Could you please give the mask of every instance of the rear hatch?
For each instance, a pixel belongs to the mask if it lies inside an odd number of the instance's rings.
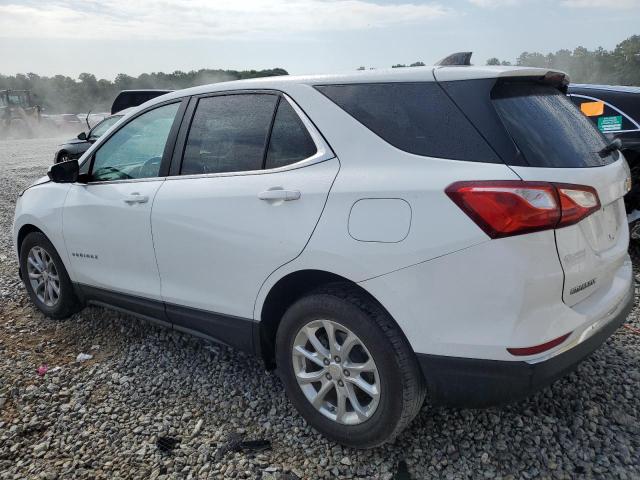
[[[557,251],[565,276],[562,296],[565,303],[572,306],[599,292],[603,295],[610,289],[616,273],[625,260],[629,237],[623,199],[629,185],[629,171],[623,156],[617,151],[600,154],[609,142],[571,102],[565,95],[566,83],[563,74],[543,71],[541,75],[534,75],[440,82],[444,89],[473,122],[505,162],[524,181],[550,182],[561,188],[561,183],[595,188],[601,207],[578,222],[555,230]]]

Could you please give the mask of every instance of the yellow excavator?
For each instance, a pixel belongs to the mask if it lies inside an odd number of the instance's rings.
[[[0,138],[12,136],[31,137],[35,132],[40,123],[42,109],[40,105],[36,103],[36,97],[30,90],[0,90]]]

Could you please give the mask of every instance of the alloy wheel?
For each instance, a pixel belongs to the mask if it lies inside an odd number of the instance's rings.
[[[380,378],[374,359],[360,338],[345,326],[328,319],[313,320],[300,329],[294,340],[292,352],[292,363],[297,382],[306,397],[313,407],[326,417],[341,424],[354,425],[363,423],[375,413],[380,401]]]
[[[58,272],[52,257],[45,249],[39,246],[33,246],[29,252],[27,258],[27,272],[29,281],[34,293],[40,302],[49,307],[54,307],[59,300],[61,291],[60,280]]]

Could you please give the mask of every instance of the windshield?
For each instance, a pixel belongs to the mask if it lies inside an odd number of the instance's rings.
[[[509,134],[517,146],[529,166],[540,167],[573,168],[601,166],[615,161],[618,156],[613,152],[603,158],[597,153],[608,144],[607,140],[593,125],[572,103],[568,98],[557,89],[551,86],[529,82],[500,82],[492,91],[492,101]]]
[[[105,132],[119,120],[123,117],[121,116],[113,116],[107,118],[98,124],[92,129],[90,133],[89,138],[96,139],[103,135]]]

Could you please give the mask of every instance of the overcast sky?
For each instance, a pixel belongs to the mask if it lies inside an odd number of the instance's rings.
[[[491,56],[512,61],[523,51],[547,52],[582,46],[592,49],[600,46],[609,49],[632,34],[640,34],[640,0],[266,0],[168,0],[148,1],[126,0],[0,0],[0,73],[34,72],[42,75],[63,74],[75,77],[82,72],[91,72],[99,77],[112,79],[117,73],[137,75],[143,72],[185,70],[205,68],[241,69],[281,67],[293,74],[350,71],[361,65],[369,67],[388,67],[395,63],[433,62],[453,51],[474,50],[474,63],[483,64]]]

